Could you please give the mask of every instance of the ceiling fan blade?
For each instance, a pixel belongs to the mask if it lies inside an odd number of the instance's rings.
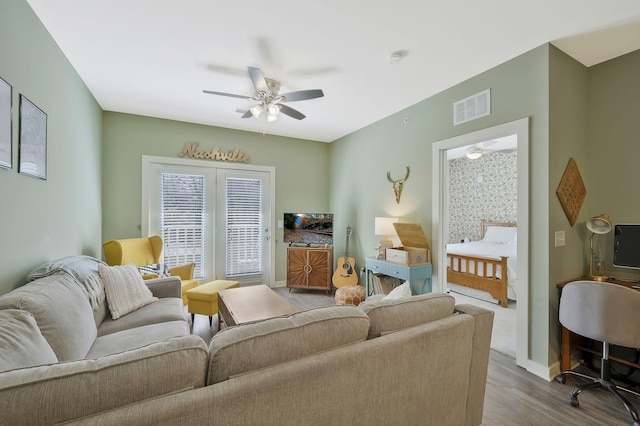
[[[252,114],[251,111],[247,111],[240,117],[243,118],[250,118],[254,116]],[[243,111],[239,111],[237,112],[241,112]]]
[[[312,89],[310,90],[306,90],[296,91],[287,93],[280,95],[284,97],[286,102],[289,102],[305,100],[323,97],[324,95],[323,91],[319,89]]]
[[[208,90],[203,90],[204,93],[210,94],[223,96],[232,97],[243,99],[250,99],[250,97],[249,96],[239,95],[221,92],[212,91]]]
[[[268,87],[265,79],[260,69],[252,67],[248,67],[249,74],[255,88],[257,92],[268,92]]]
[[[295,119],[300,120],[304,119],[306,116],[300,112],[286,105],[282,104],[278,104],[279,109],[280,107],[280,112],[291,117]]]

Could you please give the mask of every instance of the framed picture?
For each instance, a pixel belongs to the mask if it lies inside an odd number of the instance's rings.
[[[34,104],[22,95],[20,95],[19,152],[19,173],[45,179],[47,175],[47,115]]]
[[[12,168],[12,87],[0,77],[0,167],[7,168]]]

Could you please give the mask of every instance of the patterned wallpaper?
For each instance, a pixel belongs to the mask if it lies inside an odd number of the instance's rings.
[[[451,243],[459,242],[467,236],[472,242],[481,239],[480,226],[482,219],[496,222],[515,222],[517,218],[517,153],[495,153],[486,153],[476,160],[470,160],[465,157],[449,161],[449,234]]]

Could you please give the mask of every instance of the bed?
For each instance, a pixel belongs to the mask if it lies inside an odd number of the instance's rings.
[[[517,223],[501,223],[482,221],[482,239],[477,242],[447,244],[447,281],[452,284],[451,289],[473,297],[498,301],[502,307],[508,307],[508,299],[516,300],[515,288],[517,276]]]

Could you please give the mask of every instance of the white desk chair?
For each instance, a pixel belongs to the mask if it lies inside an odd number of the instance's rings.
[[[562,325],[569,330],[579,335],[602,342],[602,356],[600,378],[592,377],[572,370],[564,371],[560,374],[570,374],[591,380],[586,384],[574,387],[570,395],[570,404],[575,407],[579,407],[578,396],[583,390],[602,387],[611,393],[624,405],[631,416],[633,426],[640,426],[640,419],[636,410],[631,403],[617,391],[621,390],[639,396],[640,394],[616,384],[610,380],[609,344],[632,348],[640,348],[640,292],[620,285],[603,282],[589,281],[577,281],[567,284],[562,290],[559,312],[559,319]]]

